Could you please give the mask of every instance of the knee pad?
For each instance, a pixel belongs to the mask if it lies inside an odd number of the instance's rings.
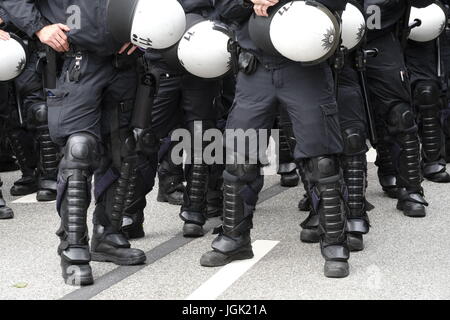
[[[93,170],[99,166],[100,160],[99,143],[95,137],[87,133],[78,133],[69,137],[69,138],[64,149],[64,156],[62,160],[60,165],[62,169],[87,169]]]
[[[432,109],[438,109],[440,105],[441,100],[440,99],[441,91],[437,83],[430,81],[421,81],[415,86],[414,93],[414,101],[419,111],[427,110]]]
[[[323,156],[307,159],[304,166],[306,178],[311,184],[332,182],[339,181],[341,173],[340,166],[337,155],[331,155],[329,156]]]
[[[38,128],[42,126],[47,126],[48,122],[48,108],[45,102],[40,102],[32,105],[28,111],[27,122],[28,126],[30,129],[34,129]]]
[[[344,142],[344,154],[347,156],[352,156],[359,155],[363,154],[367,152],[366,137],[366,131],[356,127],[352,127],[354,128],[349,128],[344,130],[342,134]]]
[[[417,131],[417,127],[414,114],[411,108],[408,104],[398,104],[391,109],[388,115],[388,130],[390,134],[395,135],[402,133],[409,133]]]

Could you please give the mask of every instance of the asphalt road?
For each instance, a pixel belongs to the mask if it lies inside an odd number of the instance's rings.
[[[384,197],[376,179],[376,169],[370,165],[368,199],[376,207],[370,214],[372,226],[371,232],[366,238],[366,250],[351,256],[351,275],[345,279],[328,279],[323,276],[323,262],[318,245],[309,245],[299,242],[300,222],[307,216],[296,209],[297,202],[302,192],[301,188],[285,189],[278,185],[278,176],[266,176],[266,184],[257,208],[252,236],[258,254],[254,260],[236,263],[223,268],[214,269],[202,268],[199,264],[200,255],[208,250],[214,236],[209,232],[203,239],[184,239],[180,233],[182,224],[178,217],[178,207],[155,202],[156,190],[149,195],[149,205],[146,211],[145,231],[147,235],[144,239],[133,242],[133,246],[145,250],[147,254],[147,264],[134,267],[120,267],[105,263],[92,263],[96,284],[82,289],[64,285],[60,274],[59,259],[56,253],[58,242],[55,232],[59,222],[54,203],[36,203],[29,197],[22,199],[9,197],[8,191],[14,179],[18,178],[18,172],[2,174],[4,195],[16,214],[15,220],[0,221],[0,299],[230,299],[450,299],[450,185],[441,185],[425,182],[426,197],[430,204],[427,217],[423,219],[407,218],[395,209],[395,201]],[[210,230],[221,223],[217,218],[208,222],[206,229]]]

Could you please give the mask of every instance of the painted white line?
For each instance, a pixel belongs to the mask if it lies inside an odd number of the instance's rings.
[[[377,154],[375,149],[371,148],[367,154],[367,159],[368,163],[374,163],[376,159]]]
[[[280,242],[278,241],[257,240],[252,244],[253,246],[254,258],[249,260],[235,261],[223,267],[213,276],[189,296],[185,300],[215,300],[235,282],[258,262]]]
[[[26,196],[20,198],[12,202],[12,203],[17,204],[23,204],[40,203],[47,203],[51,204],[56,202],[57,201],[42,202],[38,202],[36,198],[36,193],[32,194],[30,194]]]

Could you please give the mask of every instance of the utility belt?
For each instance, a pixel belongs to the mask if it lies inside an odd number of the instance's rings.
[[[257,68],[261,65],[267,70],[274,70],[282,68],[290,62],[289,60],[285,59],[281,61],[269,61],[265,60],[259,55],[253,51],[243,48],[236,44],[234,50],[235,51],[230,51],[232,56],[232,69],[235,74],[241,72],[247,75],[250,75],[256,72]]]

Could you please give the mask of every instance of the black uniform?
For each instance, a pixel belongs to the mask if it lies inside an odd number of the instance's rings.
[[[20,1],[2,1],[14,23],[31,37],[48,23],[65,23],[69,16],[68,6],[75,5],[81,9],[81,29],[72,28],[68,35],[71,46],[70,52],[65,53],[62,69],[55,88],[48,89],[49,126],[52,139],[63,148],[63,157],[59,167],[57,208],[61,218],[61,227],[57,233],[61,240],[59,248],[63,276],[67,283],[81,285],[91,284],[93,280],[89,260],[113,262],[128,265],[145,262],[145,253],[136,249],[130,249],[130,245],[121,232],[124,207],[135,199],[136,186],[143,183],[150,190],[153,185],[147,185],[146,175],[154,175],[155,167],[151,167],[146,156],[136,152],[136,144],[140,144],[141,140],[136,141],[130,127],[130,121],[135,101],[138,78],[134,58],[115,55],[122,45],[114,41],[106,29],[106,13],[107,1],[102,0],[92,1],[83,0],[63,1]],[[95,170],[95,190],[94,235],[89,247],[86,219],[91,195],[91,178]]]
[[[8,121],[9,123],[10,115],[11,93],[11,85],[8,83],[0,83],[0,130],[4,131],[8,130],[7,123]],[[0,177],[0,220],[7,219],[13,219],[14,215],[13,211],[7,206],[3,196],[1,188],[3,184]]]
[[[450,182],[450,176],[446,171],[445,148],[445,137],[441,123],[441,110],[447,106],[443,106],[442,95],[443,89],[442,87],[444,74],[443,64],[438,55],[439,49],[438,43],[442,40],[438,39],[430,42],[421,43],[409,40],[405,53],[406,57],[406,61],[411,81],[414,105],[418,116],[419,133],[422,144],[422,165],[424,177],[435,182],[442,182],[446,183]]]
[[[149,52],[146,57],[154,65],[157,72],[161,74],[159,91],[154,106],[153,130],[164,137],[173,130],[178,128],[181,122],[182,127],[188,130],[192,138],[203,135],[206,130],[216,128],[218,113],[213,102],[220,92],[220,82],[202,79],[189,74],[185,74],[167,65],[167,61],[159,53]],[[191,164],[185,165],[185,177],[187,184],[184,190],[184,197],[180,217],[184,222],[183,232],[185,236],[196,237],[204,235],[202,226],[206,223],[208,179],[210,167],[204,163],[202,159],[193,160],[196,154],[202,155],[205,144],[198,150],[191,149]],[[214,19],[215,15],[211,0],[179,0],[186,13],[194,13],[202,15],[206,18]],[[163,160],[161,165],[170,167],[170,160]],[[166,152],[166,158],[170,156],[170,152]],[[178,116],[182,114],[182,120]]]
[[[365,196],[367,184],[367,159],[366,155],[368,148],[366,144],[366,140],[368,136],[367,129],[366,112],[364,106],[363,94],[361,88],[361,79],[357,72],[355,63],[357,54],[363,49],[357,47],[356,51],[346,54],[344,65],[338,74],[338,101],[340,122],[344,144],[344,150],[341,160],[344,172],[343,173],[347,188],[348,205],[349,209],[347,222],[348,242],[350,250],[355,251],[363,250],[363,235],[369,232],[369,219],[367,213],[368,210]],[[311,243],[318,242],[317,228],[319,224],[319,218],[313,209],[309,216],[301,225],[303,229],[301,235],[302,242]],[[308,198],[308,204],[312,201]],[[306,180],[306,189],[308,189]]]
[[[248,2],[234,1],[222,1],[215,4],[225,20],[239,26],[236,31],[239,43],[243,50],[254,57],[255,67],[252,71],[241,67],[237,80],[235,100],[227,124],[227,129],[264,129],[271,130],[279,105],[285,108],[293,124],[293,131],[297,142],[294,153],[294,158],[305,166],[305,176],[308,181],[311,198],[315,199],[313,206],[319,215],[322,253],[326,260],[325,275],[331,277],[345,277],[348,273],[348,263],[349,253],[346,243],[346,206],[344,198],[344,181],[338,158],[343,149],[337,104],[335,97],[333,75],[330,67],[326,62],[309,68],[280,57],[270,56],[258,50],[248,35],[248,20],[253,11]],[[250,236],[252,225],[252,218],[259,193],[263,185],[259,164],[242,164],[237,162],[237,158],[256,159],[258,151],[246,149],[244,154],[238,154],[238,150],[227,144],[227,155],[232,155],[232,159],[228,159],[224,175],[224,222],[219,235],[212,243],[213,251],[206,253],[201,260],[202,266],[220,266],[234,260],[251,258],[253,255]],[[345,9],[346,1],[321,1],[336,11]]]
[[[406,16],[407,8],[407,1],[367,0],[364,6],[377,5],[381,8],[381,30],[369,30],[368,37],[368,47],[377,48],[379,52],[377,58],[368,58],[367,69],[367,79],[374,112],[379,140],[377,147],[378,158],[376,163],[380,169],[378,173],[382,187],[392,196],[398,197],[397,208],[409,216],[424,216],[426,203],[423,197],[423,190],[421,186],[422,177],[420,163],[420,147],[418,135],[418,129],[412,104],[412,98],[409,78],[404,59],[404,49],[401,42],[404,20],[410,18]],[[418,1],[417,5],[423,5],[422,1]]]

